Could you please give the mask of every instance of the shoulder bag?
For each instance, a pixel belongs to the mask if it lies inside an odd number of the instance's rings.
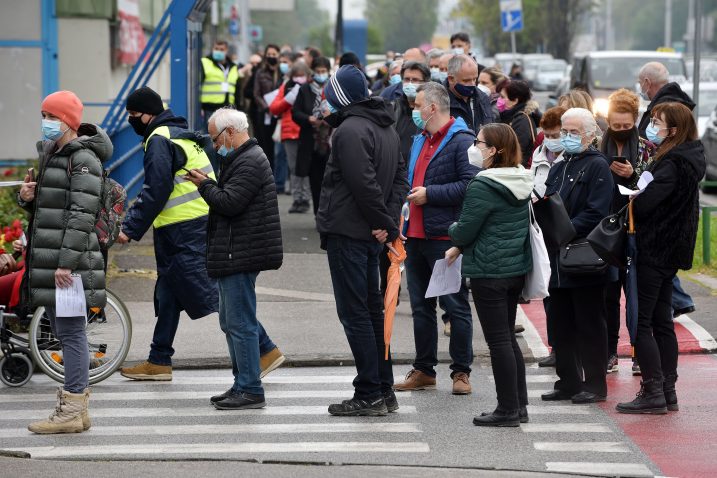
[[[575,238],[576,232],[564,203],[559,193],[555,193],[548,196],[542,197],[534,188],[533,193],[539,198],[533,205],[535,217],[543,232],[546,247],[549,249],[556,249]],[[578,174],[569,191],[566,200],[570,197],[576,185],[585,171],[581,170]]]
[[[627,204],[620,211],[604,218],[600,222],[587,237],[587,240],[598,255],[606,262],[610,265],[621,268],[625,267],[625,246],[627,237],[626,226],[626,218]]]

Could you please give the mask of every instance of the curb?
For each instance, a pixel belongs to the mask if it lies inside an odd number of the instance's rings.
[[[21,451],[6,450],[0,449],[0,457],[17,458],[26,459],[30,459],[31,457],[30,453],[25,452]]]

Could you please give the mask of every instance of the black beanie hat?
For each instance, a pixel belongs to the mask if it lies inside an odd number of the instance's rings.
[[[126,109],[129,111],[134,111],[153,115],[157,115],[163,112],[165,108],[161,98],[158,93],[146,86],[144,86],[131,93],[127,98],[127,104]]]

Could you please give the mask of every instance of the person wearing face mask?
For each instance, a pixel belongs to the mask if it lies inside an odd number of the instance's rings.
[[[448,77],[448,64],[451,59],[455,56],[453,53],[444,53],[439,59],[438,65],[439,71],[438,78],[438,82],[445,85],[445,83]]]
[[[310,209],[310,201],[309,180],[307,176],[299,176],[295,175],[299,143],[300,127],[292,118],[292,108],[296,101],[301,86],[307,83],[311,75],[310,69],[302,62],[297,62],[292,66],[287,79],[280,88],[278,94],[270,106],[270,111],[273,115],[281,118],[281,142],[286,152],[289,171],[291,178],[291,188],[293,199],[293,203],[288,213],[304,213]]]
[[[454,55],[462,55],[460,54],[470,55],[470,51],[471,45],[470,37],[467,33],[463,32],[459,32],[451,35],[450,40],[451,50]]]
[[[392,62],[389,66],[388,73],[381,81],[374,84],[375,89],[372,88],[372,94],[375,96],[380,96],[388,101],[392,101],[400,97],[402,92],[401,73],[405,59],[399,59]]]
[[[239,79],[239,73],[238,66],[232,62],[228,54],[228,43],[224,40],[216,40],[214,44],[211,53],[201,59],[201,86],[200,99],[206,130],[206,122],[213,112],[222,107],[235,104],[236,100],[235,96],[237,83]]]
[[[469,163],[469,156],[475,136],[462,118],[451,117],[449,96],[445,87],[435,82],[428,82],[419,87],[413,110],[413,119],[421,134],[415,136],[409,159],[408,178],[411,189],[409,195],[409,220],[405,229],[407,258],[405,263],[413,319],[416,356],[413,367],[403,382],[394,386],[395,391],[408,391],[432,389],[436,388],[437,342],[436,298],[424,298],[435,262],[443,257],[451,245],[447,228],[458,219],[458,212],[463,202],[466,186],[478,171],[478,166]],[[450,347],[453,394],[461,395],[472,393],[469,378],[473,359],[472,346],[472,322],[467,286],[463,283],[459,292],[441,297],[451,322]]]
[[[153,228],[154,245],[157,268],[157,278],[154,294],[156,323],[148,359],[138,365],[120,369],[122,375],[133,380],[172,380],[173,343],[181,311],[185,310],[191,319],[197,319],[218,311],[218,293],[215,281],[207,276],[205,259],[206,249],[206,234],[198,232],[207,228],[208,205],[198,194],[195,186],[181,179],[183,172],[182,168],[203,170],[210,178],[215,176],[209,158],[213,151],[208,137],[189,130],[185,119],[174,115],[171,109],[165,109],[161,97],[149,87],[143,87],[127,95],[128,123],[141,138],[144,151],[144,183],[137,199],[126,213],[117,242],[126,243],[132,240],[139,241],[149,229]]]
[[[554,322],[553,333],[553,347],[556,357],[556,373],[560,379],[554,384],[554,390],[540,396],[545,401],[570,400],[576,404],[601,402],[606,400],[607,338],[605,318],[605,285],[617,279],[616,268],[608,267],[604,272],[587,275],[570,275],[560,271],[558,266],[560,250],[549,250],[552,272],[549,285],[550,302],[549,311]],[[597,125],[592,112],[581,108],[570,108],[561,117],[561,142],[564,150],[563,159],[551,167],[546,184],[546,195],[559,194],[567,211],[578,238],[585,238],[610,211],[614,183],[607,159],[591,145],[597,130]]]
[[[456,118],[461,117],[470,129],[475,132],[482,126],[493,122],[493,116],[489,98],[485,93],[477,88],[478,72],[478,64],[468,55],[455,55],[449,61],[447,67],[448,76],[444,84],[449,93],[450,100],[451,116]]]
[[[224,155],[223,166],[218,179],[208,176],[200,169],[191,168],[184,178],[198,188],[199,193],[209,207],[209,222],[206,260],[208,274],[218,282],[220,298],[219,321],[221,329],[225,333],[234,377],[233,385],[225,393],[211,397],[210,402],[219,410],[238,410],[262,408],[266,406],[260,368],[261,341],[269,339],[256,315],[256,279],[261,271],[280,269],[283,259],[282,237],[275,183],[267,158],[255,139],[249,137],[247,116],[243,113],[232,109],[220,109],[209,119],[209,132],[220,154]]]
[[[276,125],[277,119],[269,112],[269,106],[264,98],[266,94],[272,92],[280,87],[282,79],[282,75],[279,70],[279,47],[270,43],[265,49],[263,61],[256,73],[256,77],[254,81],[254,99],[257,109],[255,118],[253,118],[253,124],[254,132],[261,148],[266,154],[273,171],[275,167],[274,162],[274,142],[272,138]]]
[[[443,79],[441,79],[440,70],[440,58],[444,55],[444,51],[437,48],[433,48],[426,53],[427,60],[431,75],[431,80],[437,82],[442,83]]]
[[[493,124],[482,127],[478,134],[475,146],[483,168],[468,185],[459,219],[447,229],[453,245],[444,256],[451,263],[463,252],[462,275],[470,279],[472,293],[482,330],[489,348],[498,402],[495,411],[475,417],[473,423],[477,426],[503,426],[516,427],[528,421],[527,406],[528,402],[524,359],[514,333],[517,305],[527,272],[533,267],[529,233],[529,204],[533,183],[532,173],[521,166],[521,154],[516,136],[511,128],[503,124]]]
[[[496,92],[497,85],[508,79],[498,67],[491,67],[490,68],[486,68],[479,73],[478,84],[488,88],[489,92],[488,95],[490,99],[494,121],[499,122],[500,120],[500,112],[496,104],[501,96],[497,90]]]
[[[649,62],[642,67],[638,75],[639,91],[643,99],[651,101],[643,115],[639,124],[638,129],[640,136],[645,137],[647,127],[652,116],[652,110],[659,104],[667,102],[678,102],[693,110],[695,105],[691,98],[683,91],[678,83],[669,81],[669,72],[663,64],[658,62]]]
[[[19,205],[29,213],[27,263],[25,280],[31,293],[29,297],[32,309],[44,306],[53,333],[60,341],[64,363],[64,383],[57,393],[57,405],[48,419],[31,423],[28,428],[32,432],[42,434],[86,432],[91,425],[88,413],[89,389],[89,359],[85,316],[57,317],[55,289],[71,287],[73,274],[80,275],[88,307],[104,307],[106,301],[105,286],[105,264],[95,229],[95,217],[101,206],[102,163],[112,156],[113,145],[103,130],[95,125],[82,123],[83,104],[72,91],[58,91],[47,96],[41,103],[42,123],[42,141],[37,144],[40,155],[37,178],[26,176],[17,198]]]
[[[500,112],[500,122],[510,125],[515,131],[521,146],[523,165],[529,168],[536,139],[536,126],[539,122],[541,117],[538,102],[531,100],[531,89],[526,81],[508,80],[499,84],[496,89],[502,95],[495,104]]]
[[[646,129],[647,138],[659,147],[647,170],[653,175],[653,179],[641,194],[633,200],[633,207],[638,253],[636,268],[637,272],[638,312],[635,351],[641,367],[642,379],[640,390],[632,402],[617,403],[616,410],[621,413],[642,414],[662,414],[679,409],[675,386],[677,379],[678,345],[674,329],[671,306],[673,279],[678,269],[688,270],[692,267],[699,218],[699,184],[706,171],[704,148],[699,139],[695,122],[689,107],[677,102],[666,102],[654,107],[651,119]]]
[[[331,65],[329,59],[325,57],[318,57],[312,63],[313,77],[299,88],[298,94],[291,112],[292,118],[300,128],[296,165],[293,174],[301,178],[308,178],[314,214],[316,215],[318,209],[322,182],[327,163],[331,150],[331,136],[332,128],[324,119],[326,113],[322,107],[325,88],[329,80]]]

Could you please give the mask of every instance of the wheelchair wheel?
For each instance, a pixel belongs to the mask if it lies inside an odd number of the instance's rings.
[[[132,327],[130,315],[126,307],[119,298],[107,289],[107,303],[104,309],[92,308],[88,310],[88,320],[86,328],[90,356],[89,383],[93,384],[102,381],[116,371],[123,363],[129,351],[132,334]],[[41,370],[53,379],[61,383],[64,383],[64,367],[61,344],[51,331],[50,323],[43,306],[34,311],[29,332],[30,349],[33,357]]]
[[[11,387],[19,387],[25,385],[31,378],[33,370],[33,364],[30,358],[24,353],[13,353],[12,355],[0,357],[0,380],[4,384]]]

